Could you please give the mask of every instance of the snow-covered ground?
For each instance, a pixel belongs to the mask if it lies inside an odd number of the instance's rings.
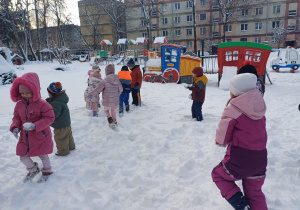
[[[47,98],[46,88],[51,82],[60,81],[70,98],[69,106],[71,114],[73,133],[76,144],[76,150],[66,157],[59,157],[51,153],[50,158],[54,173],[46,183],[39,184],[30,182],[23,184],[22,180],[27,172],[15,153],[16,139],[9,131],[12,116],[15,104],[11,101],[9,93],[11,85],[0,86],[0,145],[0,209],[10,210],[23,209],[61,209],[141,210],[231,210],[230,205],[221,196],[218,189],[211,179],[211,171],[222,159],[227,149],[216,146],[214,142],[215,132],[221,115],[229,96],[229,92],[217,88],[217,74],[209,74],[205,102],[203,107],[204,121],[198,122],[191,119],[191,101],[187,96],[191,93],[184,88],[184,84],[171,84],[143,83],[141,91],[142,107],[131,107],[130,113],[125,113],[122,118],[118,117],[118,132],[110,130],[101,106],[99,118],[93,118],[90,111],[86,111],[83,94],[86,87],[87,71],[91,68],[88,63],[74,61],[67,71],[52,70],[58,63],[34,63],[24,65],[24,70],[16,70],[18,77],[27,72],[35,72],[40,76],[42,97]],[[300,82],[300,69],[294,73],[279,73],[269,70],[269,74],[273,84],[266,81],[265,101],[267,105],[268,159],[267,177],[263,189],[270,210],[293,210],[300,209],[300,149],[299,138],[300,134],[299,123],[300,113],[298,109]],[[105,66],[101,66],[103,78]],[[35,161],[41,162],[39,158],[34,158]],[[116,66],[118,72],[122,66]]]

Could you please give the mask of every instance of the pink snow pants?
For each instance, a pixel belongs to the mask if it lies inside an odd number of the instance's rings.
[[[114,122],[117,122],[116,111],[116,107],[118,106],[114,106],[110,107],[104,106],[104,111],[107,117],[107,118],[112,117]],[[111,115],[110,113],[111,110]]]
[[[265,176],[264,177],[258,178],[253,178],[249,177],[249,178],[242,179],[243,191],[248,203],[251,208],[251,210],[268,210],[267,206],[266,201],[264,194],[261,189],[263,184],[264,184]],[[223,166],[221,162],[220,164],[215,167],[212,172],[212,178],[215,183],[220,190],[222,195],[226,200],[230,199],[233,195],[242,190],[235,184],[235,181],[239,181],[238,180],[234,178],[229,174],[227,173],[225,168]]]

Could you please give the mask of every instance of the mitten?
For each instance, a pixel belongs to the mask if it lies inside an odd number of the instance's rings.
[[[18,134],[20,131],[20,129],[18,128],[14,128],[13,131],[13,133],[16,139],[18,139]]]
[[[34,124],[30,122],[27,122],[23,124],[24,130],[28,131],[28,130],[32,131],[30,130],[35,130],[35,125]]]
[[[136,81],[135,87],[138,87],[139,85],[138,81],[137,83]]]

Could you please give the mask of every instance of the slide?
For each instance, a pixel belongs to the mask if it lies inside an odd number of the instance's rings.
[[[124,57],[122,57],[118,60],[117,61],[117,65],[120,65],[122,61],[123,63],[125,59],[125,55]]]

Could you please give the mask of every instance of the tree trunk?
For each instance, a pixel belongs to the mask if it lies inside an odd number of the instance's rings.
[[[37,33],[37,43],[38,59],[40,62],[41,58],[41,54],[40,50],[41,52],[40,45],[41,47],[40,36],[39,25],[38,10],[39,9],[37,4],[38,2],[38,0],[34,0],[35,8],[36,21]]]

